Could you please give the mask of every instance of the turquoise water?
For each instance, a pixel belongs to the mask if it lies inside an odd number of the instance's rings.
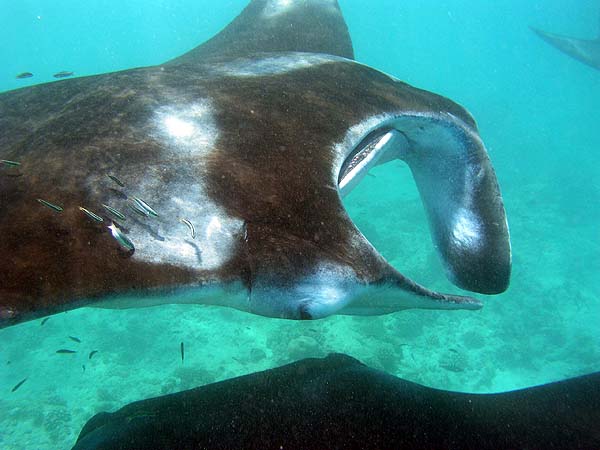
[[[175,391],[334,351],[348,353],[370,365],[423,384],[448,389],[483,392],[514,389],[600,370],[600,130],[597,111],[600,104],[600,72],[565,56],[544,43],[527,28],[531,25],[563,34],[596,37],[600,5],[595,1],[575,1],[566,9],[564,1],[428,1],[411,2],[340,0],[354,43],[357,59],[417,86],[447,96],[467,107],[477,120],[499,178],[509,219],[514,256],[511,288],[505,294],[484,299],[485,309],[475,312],[409,311],[382,317],[335,317],[313,322],[294,322],[262,318],[228,309],[200,306],[173,306],[124,311],[81,309],[51,317],[42,327],[39,320],[0,330],[0,449],[70,448],[84,422],[99,410],[112,410],[137,399]],[[22,1],[2,3],[0,16],[3,44],[0,48],[0,91],[52,80],[52,74],[64,69],[85,75],[160,63],[189,49],[216,33],[244,7],[247,1],[117,1],[65,2]],[[376,169],[346,201],[346,206],[365,235],[401,272],[429,287],[450,292],[459,292],[444,278],[430,241],[423,210],[408,169],[399,162]],[[35,73],[33,78],[18,81],[13,77],[24,70]],[[186,359],[183,365],[179,355],[179,342],[186,343]],[[76,354],[56,355],[57,348],[76,348]],[[28,381],[14,393],[10,389],[26,376]],[[82,343],[74,343],[67,336],[78,336]],[[92,349],[99,351],[91,360],[87,357]]]

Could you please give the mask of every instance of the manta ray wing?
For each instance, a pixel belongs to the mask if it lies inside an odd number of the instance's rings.
[[[206,44],[167,64],[40,85],[0,94],[0,158],[5,161],[0,174],[0,248],[3,282],[0,288],[0,327],[79,306],[136,307],[167,303],[218,304],[268,316],[298,319],[323,317],[334,313],[381,314],[407,308],[472,309],[482,306],[477,299],[433,292],[411,281],[392,268],[355,227],[343,207],[341,196],[375,164],[399,157],[409,164],[426,206],[434,238],[451,279],[458,285],[477,292],[496,293],[507,288],[510,271],[510,246],[506,218],[495,175],[470,114],[450,100],[410,86],[350,59],[352,48],[336,1],[284,2],[255,0],[230,26]],[[290,35],[283,23],[313,23],[316,13],[338,27],[320,45],[311,34],[307,48],[301,46],[306,33]],[[237,35],[256,35],[252,28],[270,30],[262,37],[231,49]]]
[[[254,53],[281,52],[299,52],[328,54],[353,59],[354,55],[351,39],[346,24],[336,0],[285,1],[281,0],[253,0],[227,27],[214,37],[190,51],[172,60],[169,64],[206,62],[207,59],[243,57]]]
[[[600,37],[592,40],[579,39],[560,35],[548,32],[536,28],[530,27],[538,36],[551,45],[566,54],[593,68],[600,70]]]

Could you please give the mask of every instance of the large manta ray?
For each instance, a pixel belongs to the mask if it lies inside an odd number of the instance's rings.
[[[410,86],[353,60],[353,50],[347,29],[336,0],[253,0],[231,24],[209,41],[178,58],[161,65],[38,85],[0,94],[0,256],[0,327],[81,306],[136,307],[168,303],[191,303],[225,305],[265,316],[299,319],[319,318],[334,314],[384,314],[407,308],[478,309],[482,304],[474,298],[437,293],[420,286],[393,269],[356,228],[343,207],[342,198],[374,165],[399,158],[410,166],[427,212],[433,237],[451,281],[466,289],[487,294],[504,292],[509,282],[511,254],[505,213],[495,174],[472,117],[460,106],[443,97]]]

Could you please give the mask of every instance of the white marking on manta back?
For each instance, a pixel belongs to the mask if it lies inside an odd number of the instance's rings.
[[[157,264],[165,264],[199,270],[212,270],[220,267],[230,260],[236,245],[243,235],[243,223],[239,219],[229,216],[223,207],[215,202],[208,193],[207,163],[210,154],[214,152],[219,133],[210,99],[206,98],[192,103],[177,103],[160,106],[151,117],[149,123],[149,134],[160,154],[150,165],[141,160],[134,166],[128,167],[132,173],[131,182],[127,182],[127,197],[144,199],[157,213],[159,217],[141,217],[128,215],[126,225],[126,235],[135,245],[134,259]],[[127,201],[110,197],[102,200],[121,210],[126,210]],[[188,229],[179,222],[182,217],[192,224],[196,232],[196,239],[191,239]]]
[[[166,141],[170,149],[178,149],[185,153],[204,153],[213,149],[218,136],[218,129],[214,116],[214,110],[209,100],[205,99],[199,102],[181,105],[168,105],[160,108],[154,113],[153,126],[155,138]]]
[[[163,185],[155,178],[146,179],[138,189],[145,193],[146,197],[153,195],[160,214],[158,218],[139,219],[129,223],[130,229],[129,236],[136,244],[136,251],[133,257],[147,262],[159,264],[168,264],[201,270],[217,269],[226,263],[231,257],[236,244],[243,236],[243,222],[226,214],[223,208],[213,202],[207,194],[201,179],[195,184],[188,183],[186,175],[181,181],[172,181],[167,185]],[[191,239],[188,232],[178,220],[182,215],[194,225],[197,234],[195,239]]]
[[[212,69],[216,71],[218,75],[241,77],[258,77],[268,75],[277,75],[329,63],[344,62],[350,62],[346,58],[323,54],[296,52],[285,53],[274,56],[268,56],[260,58],[239,58],[230,62],[225,63],[215,64]]]
[[[333,13],[337,12],[335,5],[335,0],[269,0],[263,10],[263,17],[270,19],[294,9],[299,6],[303,6],[307,4],[315,4],[321,7],[323,12]]]
[[[170,116],[170,115],[165,118],[163,122],[166,127],[168,134],[176,138],[183,138],[190,137],[194,134],[195,126],[191,123],[183,120],[175,116]]]

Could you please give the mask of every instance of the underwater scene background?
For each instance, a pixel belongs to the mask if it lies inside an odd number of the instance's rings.
[[[356,59],[421,88],[442,94],[465,106],[476,118],[500,182],[509,220],[513,250],[513,277],[508,292],[485,299],[482,311],[407,311],[379,317],[336,317],[308,322],[268,319],[220,307],[174,306],[118,311],[85,308],[53,316],[44,325],[39,319],[0,331],[0,449],[71,448],[84,422],[101,410],[112,411],[131,401],[181,390],[331,352],[345,352],[369,365],[409,380],[438,388],[475,392],[503,391],[559,380],[600,370],[600,73],[554,50],[531,32],[529,25],[566,35],[594,38],[599,33],[600,2],[590,0],[567,3],[561,0],[529,1],[422,0],[418,2],[339,0],[354,42]],[[0,91],[54,80],[51,75],[64,69],[81,76],[161,63],[190,49],[218,32],[247,5],[247,0],[130,0],[124,3],[113,0],[47,2],[39,0],[1,1]],[[344,203],[363,233],[399,271],[430,288],[447,292],[460,291],[446,280],[430,239],[425,214],[408,168],[399,162],[374,169]],[[34,77],[18,81],[14,76],[28,70]],[[180,342],[185,342],[185,362],[180,358]],[[72,349],[77,353],[57,354],[57,349]],[[12,393],[12,388],[25,377],[27,381]]]

